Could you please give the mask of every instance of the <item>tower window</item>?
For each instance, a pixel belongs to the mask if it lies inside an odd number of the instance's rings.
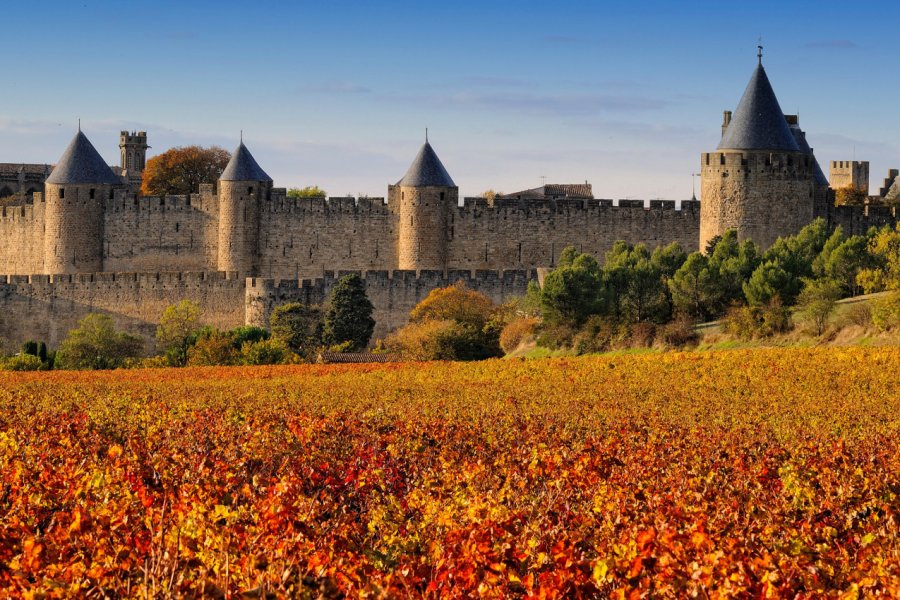
[[[248,188],[248,194],[252,194],[253,192],[253,188],[254,187],[250,186]]]
[[[445,198],[445,192],[440,192],[440,200],[443,202]]]
[[[89,199],[95,199],[95,189],[91,188],[89,191]]]
[[[65,190],[64,188],[60,188],[60,199],[64,199],[65,197]]]

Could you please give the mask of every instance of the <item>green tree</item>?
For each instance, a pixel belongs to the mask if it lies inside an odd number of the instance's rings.
[[[769,260],[760,265],[753,273],[749,280],[743,286],[743,291],[748,303],[752,306],[760,306],[767,305],[776,298],[781,302],[793,287],[793,277],[782,267],[780,262],[776,260]]]
[[[844,295],[854,296],[861,292],[861,287],[856,280],[860,271],[870,266],[873,260],[868,252],[868,239],[863,236],[851,236],[843,241],[829,253],[824,261],[824,277],[832,279],[840,284]]]
[[[374,308],[366,293],[365,283],[358,274],[350,274],[340,279],[331,293],[329,305],[324,317],[323,341],[326,346],[335,346],[349,343],[348,350],[352,352],[366,349],[374,329],[375,321],[372,316]]]
[[[668,319],[670,310],[669,300],[663,280],[662,273],[644,244],[632,246],[624,242],[616,242],[606,256],[603,268],[603,278],[609,299],[612,316],[633,323],[651,320],[659,323]]]
[[[605,303],[601,267],[591,255],[578,253],[576,249],[569,247],[564,250],[560,261],[560,265],[546,276],[541,295],[541,311],[546,322],[577,327],[583,324],[589,316],[601,313]]]
[[[309,306],[296,302],[282,305],[275,308],[270,318],[270,327],[273,339],[281,342],[300,357],[307,360],[314,358],[316,351],[320,348],[322,339],[322,310],[316,306]]]
[[[828,324],[829,319],[835,308],[837,300],[841,297],[841,284],[831,279],[805,279],[803,288],[798,297],[798,306],[814,325],[816,335],[821,336]]]
[[[126,359],[139,357],[143,349],[143,342],[140,338],[116,330],[112,319],[109,315],[90,313],[79,322],[78,327],[68,332],[67,336],[60,346],[56,359],[57,366],[66,369],[111,369],[120,367]]]
[[[714,315],[719,305],[719,291],[717,285],[717,276],[710,268],[708,256],[695,251],[688,256],[686,260],[668,283],[676,311],[690,316],[699,320],[707,319]]]
[[[286,194],[288,198],[322,198],[327,197],[326,191],[316,186],[309,186],[302,188],[289,188]]]
[[[161,315],[156,332],[157,350],[163,354],[171,366],[184,366],[187,361],[189,348],[196,342],[198,331],[200,327],[201,310],[198,303],[188,300],[183,300],[175,304],[168,306]]]
[[[716,277],[719,292],[717,301],[718,305],[716,312],[721,314],[728,306],[744,300],[743,285],[750,277],[761,261],[759,249],[751,239],[738,243],[736,231],[728,230],[720,238],[709,257],[710,269]]]

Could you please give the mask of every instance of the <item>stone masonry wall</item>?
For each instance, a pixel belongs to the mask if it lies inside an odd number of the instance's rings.
[[[651,208],[645,208],[642,200],[619,200],[619,206],[613,206],[612,200],[527,200],[505,199],[492,204],[481,198],[465,198],[465,205],[451,212],[448,269],[490,269],[547,267],[556,264],[563,249],[570,245],[595,256],[601,261],[616,240],[646,244],[650,249],[676,241],[687,251],[697,250],[699,229],[699,202],[683,201],[681,209],[675,210],[675,201],[651,201]]]
[[[271,200],[262,205],[260,216],[260,260],[258,272],[260,276],[281,279],[295,279],[321,277],[327,271],[338,269],[359,270],[395,269],[397,265],[395,219],[382,198],[313,198],[293,199],[285,197],[284,190],[274,189]]]
[[[44,231],[44,215],[45,205],[41,194],[36,194],[34,203],[21,206],[0,207],[0,270],[13,274],[43,273]]]
[[[469,288],[483,293],[499,304],[512,297],[525,295],[529,281],[537,279],[537,270],[481,271],[406,271],[396,270],[392,271],[371,271],[359,273],[365,281],[367,295],[373,304],[376,323],[373,339],[385,337],[390,331],[407,323],[409,313],[415,305],[426,297],[431,290],[463,281]],[[246,324],[267,326],[270,314],[276,306],[289,302],[301,302],[308,305],[321,305],[325,303],[337,281],[352,271],[325,272],[323,277],[313,280],[296,280],[282,281],[260,278],[247,278],[246,297]]]
[[[108,273],[65,275],[0,276],[0,336],[9,351],[29,339],[46,341],[51,348],[55,348],[80,319],[94,311],[112,315],[119,327],[143,336],[148,340],[147,349],[151,351],[156,324],[165,307],[184,299],[195,301],[200,305],[205,323],[225,330],[244,323],[245,280],[233,273],[206,272],[199,273]]]
[[[203,186],[200,194],[185,196],[130,198],[123,197],[109,202],[106,207],[103,270],[109,272],[208,271],[216,271],[217,253],[217,217],[218,201],[212,186]]]

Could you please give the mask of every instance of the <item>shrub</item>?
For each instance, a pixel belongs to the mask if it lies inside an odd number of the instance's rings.
[[[531,317],[520,317],[509,322],[502,330],[500,334],[499,341],[501,347],[506,354],[512,353],[526,338],[534,335],[539,322],[537,318]]]
[[[872,310],[870,302],[855,302],[846,307],[841,320],[847,325],[853,325],[867,328],[872,325]]]
[[[35,355],[27,353],[22,353],[15,356],[0,361],[0,369],[10,371],[35,371],[44,369],[45,366],[41,359]]]
[[[789,331],[792,327],[790,310],[783,306],[776,298],[763,306],[739,306],[733,307],[722,321],[722,331],[745,340],[771,337],[776,334]]]
[[[187,358],[187,364],[191,366],[202,366],[233,365],[239,362],[238,352],[234,347],[232,338],[229,334],[214,330],[208,330],[203,333],[194,345],[189,348]]]
[[[143,340],[124,332],[116,331],[111,317],[105,314],[91,313],[82,319],[77,327],[68,333],[57,354],[56,361],[62,369],[112,369],[120,367],[126,359],[140,356],[143,349]]]
[[[655,338],[657,328],[653,323],[647,322],[639,322],[631,325],[629,337],[630,345],[636,348],[646,348],[651,347]]]
[[[289,361],[292,354],[288,348],[282,343],[276,340],[262,340],[254,342],[244,342],[241,348],[240,362],[244,365],[260,365],[283,364]]]
[[[877,299],[872,302],[871,312],[872,322],[877,329],[884,331],[900,328],[900,291],[896,292],[892,292],[883,297]]]
[[[681,348],[694,345],[698,342],[699,337],[695,329],[695,324],[693,320],[686,315],[681,315],[674,320],[658,329],[657,339],[667,346],[675,348]]]
[[[408,360],[456,360],[454,339],[463,334],[464,328],[456,322],[447,320],[426,320],[418,323],[411,323],[393,333],[385,340],[385,344],[389,351],[393,352]]]
[[[598,316],[591,317],[574,337],[572,345],[576,354],[596,353],[605,352],[613,348],[625,346],[631,332],[628,327],[612,319]]]
[[[802,309],[804,316],[811,321],[816,335],[821,336],[828,324],[831,315],[841,294],[841,285],[836,281],[829,279],[823,279],[813,280],[809,279],[804,281],[804,286],[798,298],[798,305]]]

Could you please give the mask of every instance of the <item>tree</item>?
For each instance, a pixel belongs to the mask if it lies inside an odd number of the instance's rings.
[[[787,295],[793,301],[795,296],[790,295],[793,285],[793,277],[782,266],[778,260],[771,260],[763,263],[755,270],[749,280],[743,284],[743,291],[748,303],[752,306],[762,306],[768,304],[777,298],[782,303]]]
[[[67,336],[60,346],[55,363],[62,369],[111,369],[120,367],[127,358],[138,358],[143,350],[143,342],[140,338],[116,330],[112,319],[109,315],[94,313],[90,313],[79,322],[78,327],[68,332]]]
[[[322,337],[322,310],[316,306],[309,306],[295,302],[277,306],[270,317],[270,327],[273,339],[282,343],[302,358],[308,360],[312,359],[321,345]]]
[[[569,246],[563,251],[560,261],[560,265],[546,276],[541,295],[541,309],[545,322],[575,327],[579,327],[592,315],[601,313],[605,303],[605,290],[603,284],[601,268],[595,259],[588,254],[583,254]]]
[[[720,238],[709,257],[710,268],[716,277],[719,292],[717,313],[724,311],[729,305],[742,301],[744,297],[742,286],[750,277],[761,261],[759,249],[751,239],[738,243],[736,231],[728,230]]]
[[[365,291],[365,283],[359,275],[351,274],[340,279],[332,292],[328,308],[324,316],[323,341],[326,346],[333,346],[350,343],[347,347],[348,351],[359,351],[366,348],[373,332],[375,321],[372,316],[374,308]]]
[[[857,276],[860,271],[871,266],[872,258],[867,250],[868,240],[863,236],[852,236],[842,241],[824,260],[823,276],[834,280],[840,284],[845,295],[853,296],[860,294],[861,288],[857,281]]]
[[[286,194],[288,198],[323,198],[328,196],[325,190],[321,189],[317,186],[309,186],[302,188],[289,188]]]
[[[167,360],[171,366],[184,366],[187,361],[189,348],[195,343],[200,325],[201,310],[198,303],[188,300],[182,300],[181,302],[171,305],[164,310],[160,318],[156,332],[157,349],[165,355]]]
[[[867,194],[855,186],[849,184],[848,186],[840,188],[835,191],[835,206],[863,206],[867,198]]]
[[[634,323],[650,320],[657,321],[666,320],[670,307],[661,272],[657,266],[651,259],[651,255],[644,244],[633,246],[621,241],[615,243],[612,250],[607,253],[603,269],[603,278],[611,302],[613,316]]]
[[[893,229],[886,226],[874,232],[869,239],[867,248],[872,264],[858,273],[857,280],[866,293],[876,292],[884,290],[900,290],[900,223]]]
[[[673,304],[678,312],[691,316],[697,319],[705,319],[714,315],[718,304],[718,297],[717,278],[710,269],[708,256],[697,252],[690,254],[685,262],[668,282],[672,297]]]
[[[798,305],[814,324],[816,335],[821,336],[827,326],[830,317],[841,294],[841,284],[831,279],[808,279],[804,281],[804,286],[798,297]]]
[[[230,153],[218,146],[207,147],[191,146],[173,148],[148,160],[142,176],[141,193],[146,196],[185,195],[197,192],[200,184],[215,184],[230,160]]]
[[[391,335],[386,342],[388,348],[408,358],[420,360],[478,360],[503,355],[498,341],[504,323],[497,316],[499,309],[489,298],[478,292],[468,289],[461,281],[454,285],[434,290],[410,312],[410,324]]]

